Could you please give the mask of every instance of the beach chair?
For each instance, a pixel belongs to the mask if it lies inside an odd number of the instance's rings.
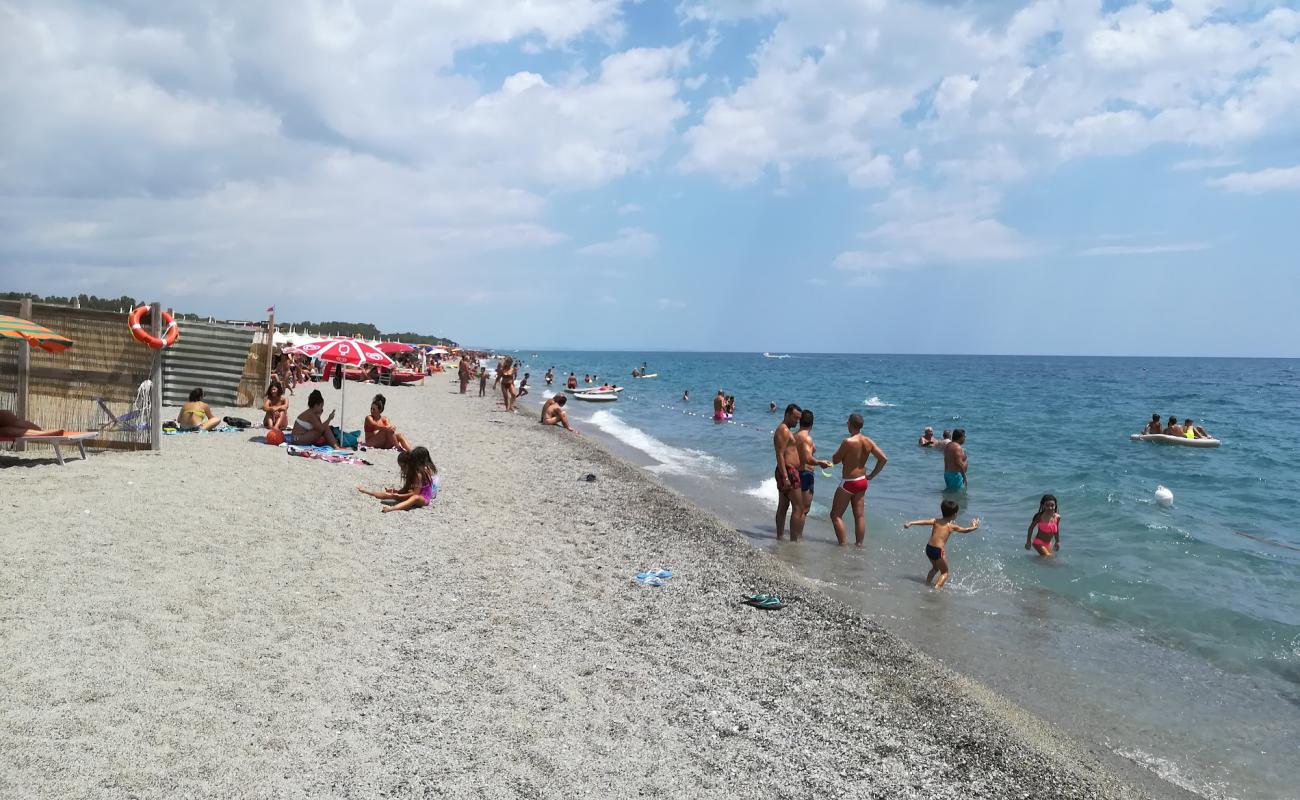
[[[100,427],[100,432],[123,431],[139,431],[148,429],[149,423],[142,409],[133,409],[119,416],[114,414],[103,398],[96,398],[97,404],[110,421]]]
[[[99,433],[89,432],[75,432],[52,436],[0,437],[0,443],[15,443],[20,442],[49,444],[53,447],[57,463],[61,466],[65,465],[65,460],[62,453],[61,445],[74,444],[79,448],[81,460],[87,460],[87,455],[85,445],[86,441],[97,437]]]

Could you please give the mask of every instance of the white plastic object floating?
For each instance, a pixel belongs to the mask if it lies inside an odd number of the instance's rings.
[[[1174,495],[1171,490],[1162,485],[1158,485],[1154,493],[1155,501],[1159,506],[1167,508],[1172,506],[1174,501]]]

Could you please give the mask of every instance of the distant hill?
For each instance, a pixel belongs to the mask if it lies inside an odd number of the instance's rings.
[[[278,322],[276,327],[282,330],[290,327],[296,331],[324,335],[349,335],[372,339],[383,339],[414,343],[424,343],[455,347],[457,343],[444,337],[411,332],[384,332],[370,323],[335,321],[312,322],[305,321],[293,323]],[[2,292],[0,299],[13,300],[31,298],[33,302],[55,305],[71,306],[76,305],[82,308],[107,311],[124,312],[145,302],[126,295],[114,298],[103,298],[93,295],[81,294],[74,297],[47,296],[18,292]],[[210,316],[178,311],[177,315],[180,319],[205,320]]]

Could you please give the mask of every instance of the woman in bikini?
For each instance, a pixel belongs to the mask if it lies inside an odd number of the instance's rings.
[[[383,414],[386,404],[385,395],[377,394],[372,401],[369,415],[364,421],[365,442],[368,447],[384,449],[398,449],[404,452],[408,452],[413,449],[405,436],[398,432],[393,424]]]
[[[499,367],[499,375],[501,391],[506,411],[514,412],[514,401],[516,396],[515,383],[516,369],[514,359],[510,356],[506,356]]]
[[[319,390],[313,390],[309,396],[309,407],[297,417],[292,428],[293,443],[297,445],[327,445],[337,449],[339,445],[332,431],[330,425],[335,415],[333,411],[325,418],[321,417],[324,405],[323,396]]]
[[[1052,557],[1055,551],[1059,552],[1060,544],[1060,518],[1057,499],[1052,494],[1045,494],[1040,501],[1040,505],[1029,526],[1025,546],[1026,550],[1034,549],[1041,557]]]
[[[210,406],[203,399],[203,389],[195,388],[190,392],[188,401],[184,403],[176,421],[179,428],[184,429],[199,429],[207,431],[212,430],[222,423],[221,417],[215,415]]]
[[[62,429],[45,429],[33,422],[21,419],[10,411],[0,410],[0,438],[15,438],[41,436],[62,436],[66,432]]]

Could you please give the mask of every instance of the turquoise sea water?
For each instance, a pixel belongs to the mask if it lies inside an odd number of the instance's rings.
[[[628,387],[617,404],[571,404],[577,424],[608,437],[623,453],[738,525],[755,542],[945,662],[994,686],[1036,712],[1183,787],[1209,797],[1294,797],[1300,766],[1300,536],[1294,521],[1299,471],[1300,361],[1205,359],[713,354],[521,351],[539,396],[544,370],[594,372]],[[774,484],[768,401],[814,409],[819,453],[828,458],[844,434],[844,419],[855,410],[891,460],[868,494],[870,529],[864,550],[837,548],[825,515],[835,482],[817,477],[817,505],[802,544],[773,542]],[[971,477],[962,515],[982,517],[982,529],[951,544],[953,579],[941,595],[923,586],[925,532],[900,530],[901,520],[935,515],[942,496],[942,456],[915,444],[924,426],[967,429]],[[1218,450],[1196,450],[1128,441],[1153,412],[1191,417],[1224,442]],[[1026,527],[1044,491],[1060,498],[1063,544],[1059,557],[1045,562],[1023,550]],[[711,397],[719,387],[738,398],[734,423],[716,424],[709,419]],[[1158,484],[1175,492],[1172,509],[1153,503]],[[658,379],[631,380],[630,370],[645,360]]]

